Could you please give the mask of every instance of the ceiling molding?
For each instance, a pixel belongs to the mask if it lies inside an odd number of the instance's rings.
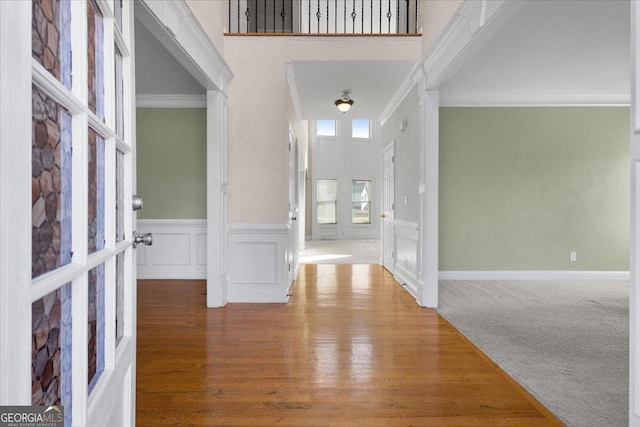
[[[234,75],[224,58],[184,0],[172,0],[163,2],[148,0],[136,2],[136,16],[145,26],[194,77],[202,86],[209,90],[217,90],[225,92],[228,81],[232,79]]]
[[[551,106],[630,106],[630,94],[552,94],[539,92],[515,94],[490,92],[488,93],[452,93],[440,92],[440,106],[445,107],[531,107],[538,106],[542,107]]]
[[[379,118],[379,123],[382,127],[404,100],[410,92],[414,86],[423,76],[422,68],[420,64],[416,64],[407,77],[402,83]]]
[[[298,90],[297,89],[293,67],[292,61],[287,61],[286,66],[287,80],[291,97],[292,99],[297,121],[302,121],[302,116],[301,107]]]
[[[136,108],[207,108],[207,95],[188,95],[166,94],[140,94],[136,96]]]

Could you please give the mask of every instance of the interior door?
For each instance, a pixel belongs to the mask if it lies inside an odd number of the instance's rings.
[[[297,272],[299,260],[299,223],[297,219],[299,211],[298,202],[297,157],[297,142],[291,129],[288,136],[289,158],[289,220],[289,247],[288,254],[289,276],[288,284],[291,285],[294,280]],[[287,292],[290,293],[290,288]]]
[[[1,358],[0,371],[0,405],[56,406],[63,412],[64,426],[135,425],[135,316],[136,311],[135,258],[132,241],[135,216],[131,204],[135,179],[135,103],[132,88],[134,72],[133,53],[133,2],[117,0],[59,1],[35,0],[31,1],[0,2],[0,58],[11,58],[11,66],[2,60],[0,110],[2,134],[0,201],[2,291],[0,325]]]
[[[394,218],[394,179],[395,175],[394,166],[394,141],[383,150],[383,204],[382,208],[383,212],[381,216],[382,220],[382,256],[383,266],[392,273],[394,272],[395,260]]]

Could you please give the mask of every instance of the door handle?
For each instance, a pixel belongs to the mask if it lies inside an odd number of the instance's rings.
[[[151,233],[140,234],[135,231],[133,233],[133,247],[136,248],[138,244],[142,244],[148,246],[152,245],[153,241],[153,237]]]
[[[296,221],[297,219],[297,217],[292,217],[291,219],[292,221]]]

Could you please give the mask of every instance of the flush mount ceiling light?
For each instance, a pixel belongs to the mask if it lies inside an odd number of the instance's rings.
[[[349,96],[350,90],[343,90],[343,94],[342,95],[339,99],[335,101],[335,104],[339,111],[343,113],[345,113],[350,109],[354,102]]]

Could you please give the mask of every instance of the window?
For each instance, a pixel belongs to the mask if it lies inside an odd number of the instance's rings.
[[[359,119],[361,120],[352,120],[352,138],[357,138],[368,139],[371,137],[370,126],[370,120]]]
[[[336,120],[317,120],[317,136],[329,136],[333,137],[336,136]]]
[[[370,199],[371,191],[371,181],[353,180],[352,183],[352,224],[371,224],[371,203]]]
[[[317,224],[337,224],[337,180],[333,179],[319,179],[317,182],[317,209],[316,216]]]

